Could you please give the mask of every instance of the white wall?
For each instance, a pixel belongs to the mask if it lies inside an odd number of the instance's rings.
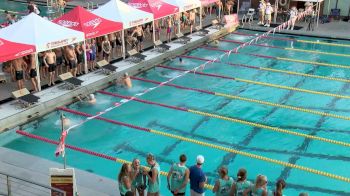
[[[350,0],[338,0],[338,4],[337,8],[341,10],[341,16],[348,16],[350,4]],[[335,8],[336,2],[337,0],[325,0],[324,5],[323,14],[326,15],[330,14],[330,10],[334,8]],[[328,9],[328,3],[329,5],[329,12]]]

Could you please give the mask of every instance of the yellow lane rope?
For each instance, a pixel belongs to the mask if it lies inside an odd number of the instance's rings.
[[[132,164],[132,162],[122,159],[116,158],[115,161],[122,164],[126,163],[131,164]],[[209,184],[205,184],[205,188],[211,190],[215,187],[214,186]],[[168,172],[162,171],[160,171],[160,175],[164,176],[168,176]],[[148,169],[150,169],[149,167],[145,166],[140,166]]]
[[[346,65],[342,65],[336,64],[326,63],[311,61],[302,60],[287,58],[280,57],[276,57],[277,60],[282,60],[286,61],[302,63],[318,65],[323,66],[334,67],[339,68],[350,69],[350,66]]]
[[[334,43],[322,42],[313,41],[303,40],[297,40],[297,42],[308,43],[323,45],[337,46],[342,47],[350,47],[350,45],[348,44],[338,44]]]
[[[350,117],[346,116],[339,115],[330,113],[323,112],[315,110],[307,109],[305,108],[292,106],[269,102],[267,101],[262,101],[260,100],[243,97],[237,96],[221,93],[215,92],[215,96],[219,96],[232,99],[236,99],[244,101],[256,103],[260,104],[265,105],[282,108],[298,111],[308,113],[324,116],[347,120],[350,120]]]
[[[320,79],[324,79],[328,80],[344,82],[350,82],[350,80],[342,78],[338,78],[332,77],[322,76],[310,74],[303,73],[290,71],[284,70],[274,69],[270,68],[260,67],[260,70],[262,70],[274,72],[287,74],[294,75],[302,76],[307,77]]]
[[[319,54],[330,55],[337,56],[346,57],[350,57],[350,55],[348,54],[331,53],[329,52],[316,51],[308,50],[300,49],[292,48],[284,48],[284,49],[293,51],[304,52]]]
[[[334,97],[341,98],[349,99],[350,97],[350,96],[345,95],[341,95],[330,93],[317,91],[304,89],[293,87],[286,86],[274,84],[262,82],[255,81],[243,79],[237,78],[233,79],[240,82],[242,82],[259,85],[271,87],[276,88],[291,90],[296,91],[313,94],[328,96]]]
[[[194,110],[188,109],[188,113],[189,112],[200,115],[220,119],[237,123],[244,124],[250,126],[266,129],[277,132],[293,135],[310,139],[317,140],[325,142],[343,146],[350,147],[350,143],[339,141],[321,137],[306,134],[288,130],[276,127],[274,127],[258,123],[251,122],[234,118],[227,117],[205,112]]]
[[[276,164],[281,165],[285,167],[288,167],[305,171],[311,173],[343,181],[350,183],[350,178],[345,177],[318,170],[298,165],[278,160],[277,160],[262,156],[251,153],[245,152],[231,148],[221,146],[205,142],[176,135],[155,130],[150,130],[150,132],[155,134],[180,140],[192,143],[199,145],[208,147],[240,155],[260,160],[267,162]]]

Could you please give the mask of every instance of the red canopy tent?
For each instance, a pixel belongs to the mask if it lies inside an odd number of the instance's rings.
[[[34,45],[30,45],[13,42],[8,41],[4,39],[0,38],[0,62],[3,62],[18,58],[31,54],[35,52],[35,47]]]
[[[52,21],[55,23],[68,28],[83,32],[85,34],[85,38],[88,39],[105,35],[114,32],[118,31],[123,29],[123,26],[121,22],[116,22],[105,19],[86,10],[79,6],[69,12],[58,18]]]
[[[175,13],[179,12],[179,8],[176,6],[166,3],[161,0],[130,0],[128,3],[129,5],[133,7],[153,14],[155,20],[156,19],[162,18],[164,17],[175,14]]]

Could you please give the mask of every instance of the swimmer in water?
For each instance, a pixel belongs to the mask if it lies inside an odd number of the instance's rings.
[[[180,56],[179,60],[180,64],[183,64],[183,60]]]
[[[64,128],[66,128],[70,127],[70,120],[63,115],[62,114],[62,118],[61,118],[63,125]]]
[[[80,95],[76,97],[79,101],[84,102],[91,104],[91,105],[96,104],[96,99],[94,95],[95,94],[90,94],[86,97],[84,98],[83,99]]]
[[[124,74],[124,75],[122,79],[122,84],[128,88],[131,88],[132,86],[132,82],[130,78],[130,77],[127,72],[125,73]]]

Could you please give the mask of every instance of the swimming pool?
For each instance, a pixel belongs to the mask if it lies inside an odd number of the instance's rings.
[[[262,39],[257,43],[265,46],[249,46],[230,56],[223,58],[221,62],[207,65],[203,71],[208,75],[188,74],[171,82],[174,86],[162,86],[138,98],[156,103],[151,104],[135,101],[131,101],[101,116],[102,117],[146,128],[197,140],[216,145],[232,148],[246,152],[319,170],[346,177],[350,177],[349,171],[350,151],[348,147],[283,133],[242,123],[248,121],[300,133],[346,142],[350,142],[348,120],[329,116],[334,115],[349,117],[347,107],[350,103],[349,98],[340,98],[336,95],[350,96],[349,82],[333,80],[335,78],[349,78],[348,69],[335,66],[325,66],[330,64],[343,65],[349,64],[349,57],[330,53],[349,54],[349,47],[323,45],[296,41],[305,40],[325,42],[332,42],[319,38],[275,35],[275,38],[287,38],[291,40],[273,39]],[[197,154],[203,154],[206,160],[203,166],[209,178],[208,184],[213,185],[217,176],[217,169],[222,165],[228,165],[230,175],[234,177],[239,167],[245,167],[248,171],[248,178],[254,181],[256,174],[267,174],[270,188],[278,178],[284,178],[287,182],[286,195],[296,195],[303,190],[313,195],[350,195],[350,186],[345,182],[241,155],[237,155],[221,150],[179,140],[174,138],[111,123],[100,120],[91,120],[72,130],[66,140],[67,144],[127,160],[139,157],[144,165],[147,153],[152,152],[156,157],[163,171],[167,171],[172,163],[178,161],[178,156],[183,152],[189,157],[188,165],[192,165]],[[131,96],[158,85],[142,79],[163,82],[183,72],[177,69],[189,70],[206,61],[192,58],[198,57],[210,60],[222,54],[224,50],[231,49],[239,45],[228,40],[247,41],[253,38],[246,35],[231,34],[224,37],[220,42],[218,49],[213,49],[200,47],[184,55],[182,64],[176,59],[164,63],[165,66],[155,68],[140,74],[133,81],[134,88],[128,90],[114,85],[102,91],[120,95]],[[61,163],[61,158],[55,158],[54,153],[56,146],[18,135],[13,130],[1,134],[0,145],[6,147],[56,161]],[[114,179],[119,171],[121,165],[114,162],[67,149],[68,165]],[[53,112],[40,119],[20,127],[27,132],[44,137],[57,140],[60,134],[59,112]],[[76,103],[66,106],[70,109],[94,115],[122,99],[104,93],[95,93],[98,103],[93,106]],[[325,63],[317,66],[271,58],[278,57]],[[283,108],[279,105],[270,106],[261,102],[257,103],[251,99],[267,102],[305,108],[304,111]],[[298,48],[306,50],[318,50],[329,54],[324,54],[267,47],[266,44],[286,48]],[[154,104],[158,103],[203,112],[198,114]],[[86,117],[64,112],[74,123],[78,123]],[[282,70],[310,74],[301,76],[290,73],[280,73],[275,70]],[[240,34],[255,34],[255,31],[239,30]],[[216,114],[226,119],[209,117],[204,114]],[[162,195],[169,195],[166,186],[162,186]],[[350,42],[334,40],[334,44],[350,44]],[[222,96],[224,94],[240,96],[233,99]],[[324,117],[311,113],[314,112],[325,112]],[[314,78],[310,75],[324,76],[333,78]],[[239,122],[231,122],[233,118],[243,120]],[[297,89],[306,89],[311,92],[302,92]],[[247,53],[265,55],[258,57]],[[255,84],[250,81],[258,81],[264,83]],[[162,176],[162,184],[165,185],[165,178]],[[280,86],[296,88],[290,90]],[[195,89],[206,90],[200,93]],[[276,85],[272,87],[266,83]]]

